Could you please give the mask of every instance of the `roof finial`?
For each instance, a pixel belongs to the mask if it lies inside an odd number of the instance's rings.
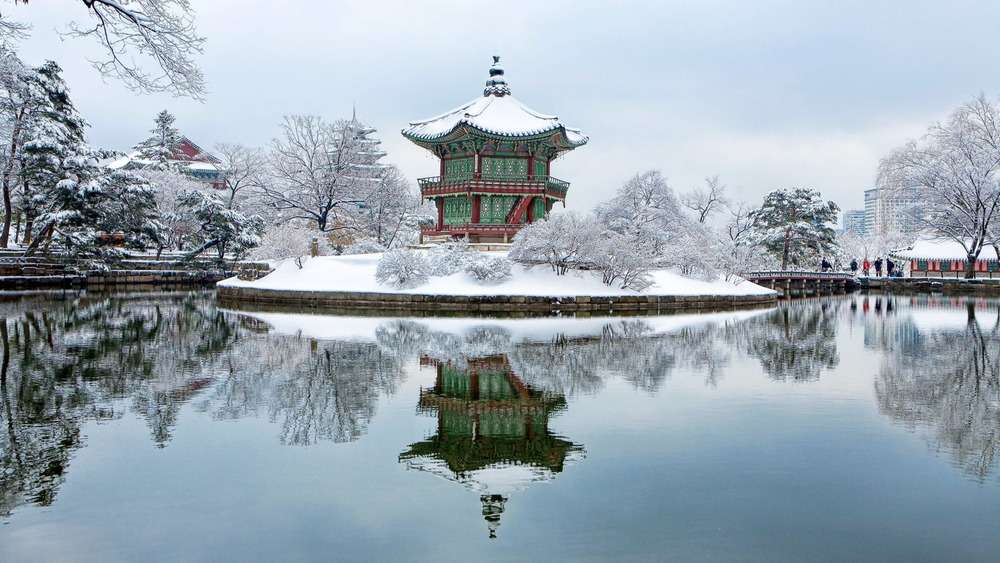
[[[504,70],[500,63],[500,57],[494,54],[493,59],[493,63],[489,71],[489,78],[486,83],[486,87],[484,90],[484,96],[495,96],[500,97],[512,94],[504,78]]]
[[[352,122],[357,122],[356,113],[356,103],[352,101]]]

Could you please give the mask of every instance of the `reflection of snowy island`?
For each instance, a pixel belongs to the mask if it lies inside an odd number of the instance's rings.
[[[525,384],[512,370],[506,356],[500,355],[468,359],[464,366],[441,362],[427,357],[421,358],[421,363],[437,370],[434,387],[421,391],[419,405],[420,411],[436,414],[438,422],[436,435],[410,445],[399,457],[409,468],[428,472],[459,483],[480,494],[484,516],[490,531],[490,537],[494,537],[509,494],[523,489],[534,483],[549,481],[562,471],[567,463],[583,459],[583,448],[553,434],[548,429],[549,416],[565,408],[566,400],[562,395],[541,392]]]
[[[509,279],[496,284],[480,283],[464,272],[432,278],[418,288],[394,289],[377,284],[375,273],[381,254],[359,255],[320,257],[307,260],[301,269],[292,261],[287,261],[263,278],[251,281],[232,278],[218,284],[220,298],[224,300],[315,305],[342,308],[442,309],[443,303],[459,310],[637,310],[653,310],[728,308],[774,302],[777,293],[747,281],[718,279],[709,281],[688,278],[667,270],[655,270],[650,274],[651,285],[641,291],[605,285],[597,273],[585,271],[573,271],[558,277],[549,267],[539,266],[529,269],[516,265]]]

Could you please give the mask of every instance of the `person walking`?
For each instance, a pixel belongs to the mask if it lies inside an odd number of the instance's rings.
[[[892,278],[894,274],[895,264],[891,259],[892,258],[887,258],[886,261],[886,266],[887,276]]]
[[[821,269],[823,272],[827,272],[831,270],[832,266],[829,261],[825,258],[823,258],[821,262]]]
[[[856,276],[857,274],[858,268],[858,264],[857,260],[852,258],[851,262],[850,263],[850,270],[852,274],[852,275]]]
[[[874,262],[874,266],[876,274],[876,277],[881,277],[882,273],[882,266],[883,262],[881,257],[877,257],[875,261]]]
[[[867,257],[865,257],[863,261],[862,267],[864,276],[866,277],[870,275],[870,272],[871,264]]]

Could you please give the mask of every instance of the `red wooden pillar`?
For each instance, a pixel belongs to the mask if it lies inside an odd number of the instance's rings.
[[[438,230],[443,230],[444,226],[444,198],[435,198],[435,202],[437,209],[437,224]]]
[[[528,179],[530,180],[534,179],[534,162],[535,158],[534,155],[529,155],[527,160],[528,164]]]
[[[473,195],[472,198],[471,221],[474,225],[480,223],[480,213],[481,195]]]
[[[474,158],[474,178],[479,179],[481,178],[481,153],[476,151]]]
[[[533,214],[533,210],[534,206],[533,204],[535,197],[530,197],[528,205],[526,212],[526,218],[525,222],[529,224],[533,222],[534,219]]]

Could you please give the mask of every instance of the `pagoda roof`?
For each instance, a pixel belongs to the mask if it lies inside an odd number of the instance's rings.
[[[503,78],[503,70],[499,66],[498,57],[494,57],[495,61],[490,71],[490,77],[483,95],[447,112],[425,120],[412,121],[402,134],[415,142],[449,141],[455,132],[463,128],[471,128],[486,135],[514,139],[523,139],[548,135],[555,133],[563,136],[565,148],[570,149],[586,144],[589,139],[578,129],[567,127],[555,116],[543,114],[528,107],[512,95]]]

